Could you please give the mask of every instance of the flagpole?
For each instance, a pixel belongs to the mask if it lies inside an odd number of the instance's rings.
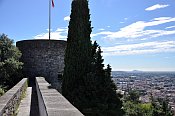
[[[49,0],[49,41],[50,39],[51,27],[51,0]]]

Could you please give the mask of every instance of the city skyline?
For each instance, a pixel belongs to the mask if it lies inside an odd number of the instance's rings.
[[[174,63],[175,55],[175,16],[172,11],[175,11],[175,0],[169,0],[165,1],[161,0],[154,1],[148,0],[132,0],[134,1],[126,0],[121,1],[119,0],[102,0],[96,1],[90,0],[89,5],[93,30],[91,35],[92,41],[96,40],[98,44],[102,47],[104,59],[104,64],[110,64],[114,71],[130,71],[134,70],[151,71],[175,71],[175,61]],[[4,33],[8,35],[9,38],[14,39],[15,42],[20,40],[33,39],[48,39],[48,0],[36,0],[25,1],[21,0],[16,1],[0,0],[0,6],[1,15],[0,22],[1,27],[0,30],[0,34]],[[51,39],[66,40],[67,36],[67,29],[70,18],[69,16],[71,12],[71,0],[54,0],[55,7],[52,8]]]

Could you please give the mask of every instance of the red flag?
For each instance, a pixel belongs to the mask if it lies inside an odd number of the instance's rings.
[[[54,7],[54,0],[52,0],[52,7]]]

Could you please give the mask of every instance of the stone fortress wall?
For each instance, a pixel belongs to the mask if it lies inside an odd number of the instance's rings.
[[[35,77],[45,77],[47,81],[51,83],[53,87],[59,87],[56,89],[59,89],[60,84],[58,80],[59,75],[63,73],[64,67],[64,58],[66,46],[66,41],[60,40],[46,40],[42,39],[44,40],[28,40],[18,41],[16,44],[16,45],[22,53],[21,61],[24,63],[23,69],[25,76],[26,76],[30,79],[28,80],[34,80]]]

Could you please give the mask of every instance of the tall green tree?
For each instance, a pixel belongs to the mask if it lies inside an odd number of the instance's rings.
[[[122,105],[122,102],[118,94],[116,94],[116,87],[112,80],[111,79],[111,68],[109,64],[105,70],[103,62],[104,60],[102,57],[102,52],[100,47],[95,41],[93,45],[92,46],[91,53],[92,51],[91,58],[91,70],[84,79],[85,79],[85,92],[83,93],[86,97],[84,98],[86,99],[83,103],[84,107],[85,106],[82,111],[86,116],[120,116],[123,114],[123,110],[121,109]]]
[[[19,62],[19,58],[21,57],[21,53],[18,49],[18,48],[13,45],[13,40],[10,39],[6,36],[8,35],[3,34],[1,35],[0,36],[0,73],[1,71],[0,76],[0,85],[9,88],[16,84],[21,78],[22,73],[21,72],[22,67],[23,63],[21,62]]]
[[[88,1],[86,0],[73,0],[72,3],[72,7],[71,12],[68,32],[67,45],[65,56],[65,65],[63,77],[62,92],[65,97],[74,105],[81,110],[85,107],[83,103],[84,101],[84,104],[87,100],[87,99],[84,93],[86,89],[85,90],[85,86],[86,84],[85,79],[90,71],[91,69],[91,47],[92,47],[90,39],[90,35],[92,30],[91,25],[89,10],[88,5]]]
[[[88,5],[88,0],[72,0],[72,8],[70,18],[67,42],[67,46],[65,56],[65,65],[63,77],[62,90],[62,94],[76,107],[83,113],[87,116],[121,116],[121,108],[122,104],[116,93],[116,88],[111,80],[111,69],[109,65],[105,71],[103,62],[104,60],[101,55],[102,52],[101,49],[96,42],[92,45],[90,39],[90,35],[92,30]]]
[[[121,101],[119,96],[116,92],[116,88],[117,89],[111,78],[111,71],[112,69],[110,65],[109,66],[108,64],[106,69],[104,69],[104,65],[103,63],[104,59],[102,57],[102,52],[100,47],[98,45],[97,50],[94,56],[95,62],[95,68],[94,72],[96,80],[96,96],[93,96],[98,98],[97,101],[98,102],[97,107],[98,110],[97,115],[100,116],[121,116],[123,114],[122,105],[122,101]],[[96,44],[95,42],[94,45]]]

